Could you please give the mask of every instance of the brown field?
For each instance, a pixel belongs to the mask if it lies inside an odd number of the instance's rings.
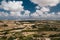
[[[28,21],[0,20],[0,40],[44,40],[45,39],[45,40],[60,40],[60,21],[59,20],[40,20],[40,21],[35,20],[35,21],[30,20],[30,21],[28,20]],[[22,37],[21,39],[20,37]],[[43,39],[43,38],[45,38]],[[11,38],[10,38],[11,37]],[[5,39],[4,39],[5,38]],[[10,39],[9,38],[10,38]],[[25,38],[25,39],[24,39]]]

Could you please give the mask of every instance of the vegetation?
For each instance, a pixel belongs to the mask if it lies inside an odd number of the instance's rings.
[[[14,21],[12,22],[10,21],[10,23],[11,25],[9,25],[7,23],[9,23],[9,21],[6,22],[6,21],[0,21],[0,26],[2,27],[0,28],[0,35],[1,37],[0,37],[0,40],[38,40],[37,38],[41,38],[41,37],[44,38],[47,37],[47,38],[50,37],[51,38],[51,40],[60,40],[59,36],[60,37],[60,30],[58,31],[58,29],[60,29],[60,21]],[[25,24],[25,22],[29,22]],[[31,25],[31,24],[34,24],[34,25]],[[21,28],[21,26],[23,27]],[[34,39],[34,38],[36,38]],[[5,22],[5,23],[4,23]],[[11,26],[11,27],[10,27]],[[24,27],[24,28],[23,28]],[[31,34],[30,33],[31,33]],[[28,34],[28,35],[27,35]],[[2,36],[1,35],[2,35]],[[40,40],[40,39],[39,40]]]
[[[1,25],[4,27],[8,27],[8,25],[6,24]]]
[[[60,40],[60,38],[51,38],[51,40]]]

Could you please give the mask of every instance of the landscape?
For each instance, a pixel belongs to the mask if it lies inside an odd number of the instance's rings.
[[[0,0],[0,40],[60,40],[60,0]]]
[[[36,21],[38,20],[30,21],[32,20],[25,21],[21,21],[7,20],[0,20],[0,40],[60,40],[60,21],[58,20],[40,20]]]

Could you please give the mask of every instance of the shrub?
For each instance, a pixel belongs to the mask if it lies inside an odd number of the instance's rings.
[[[6,24],[4,24],[1,26],[8,27],[8,25]]]

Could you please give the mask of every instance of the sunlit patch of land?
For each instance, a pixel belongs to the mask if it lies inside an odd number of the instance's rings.
[[[36,40],[40,39],[38,40],[42,39],[43,40],[43,39],[48,40],[60,40],[60,21],[58,20],[26,20],[28,21],[24,20],[26,21],[22,21],[8,20],[0,20],[0,39],[3,40]]]

